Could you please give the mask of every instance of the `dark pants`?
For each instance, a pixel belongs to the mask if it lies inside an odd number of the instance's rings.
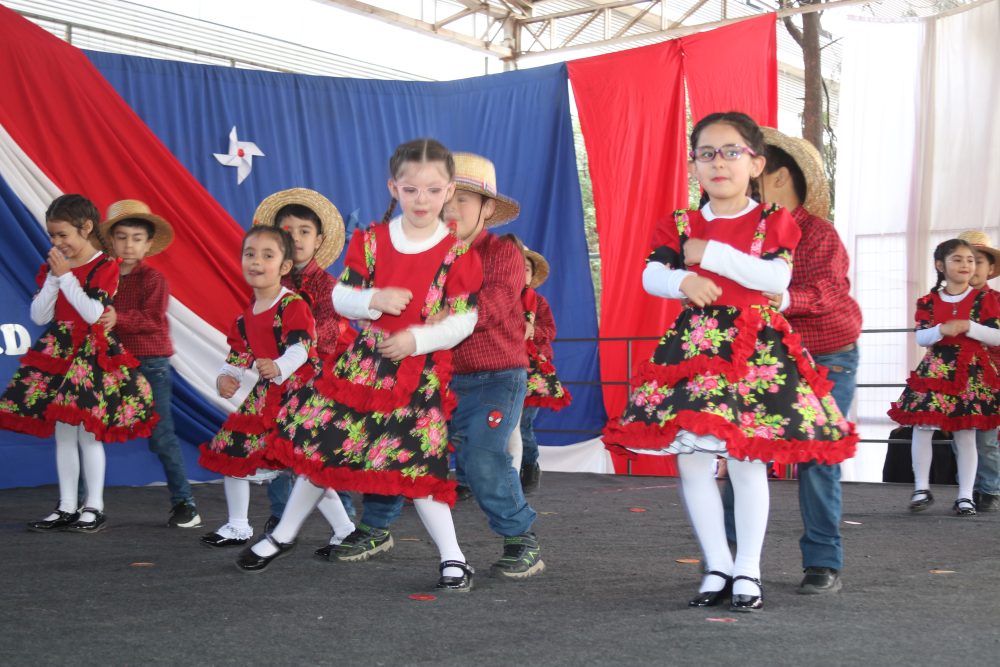
[[[156,412],[159,416],[159,420],[148,440],[149,449],[157,455],[163,467],[172,505],[183,503],[194,504],[192,492],[185,468],[180,445],[176,437],[171,405],[172,395],[172,379],[169,357],[149,357],[139,357],[139,370],[150,383]]]

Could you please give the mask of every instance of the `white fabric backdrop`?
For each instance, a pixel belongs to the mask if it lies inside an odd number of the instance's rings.
[[[905,253],[905,284],[896,285],[889,279],[876,290],[857,290],[867,322],[878,319],[895,299],[907,302],[891,328],[912,327],[913,302],[930,288],[932,250],[937,243],[968,229],[983,229],[997,242],[1000,225],[1000,77],[996,76],[1000,53],[1000,0],[984,0],[932,18],[896,21],[852,20],[846,34],[841,86],[836,198],[836,223],[854,260],[854,270],[869,272],[855,277],[856,286],[877,280],[878,259],[864,258],[874,248]],[[886,446],[862,444],[857,457],[844,465],[844,479],[880,481]],[[892,373],[895,382],[902,382],[922,352],[912,345]],[[864,340],[875,340],[875,333],[862,339],[860,380],[865,383],[865,364],[885,364],[885,360],[865,356]],[[867,429],[864,414],[859,421],[862,437],[882,436]],[[900,235],[887,242],[888,235]]]

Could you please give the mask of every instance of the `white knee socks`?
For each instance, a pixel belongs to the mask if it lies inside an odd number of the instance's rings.
[[[321,487],[317,487],[305,478],[300,476],[296,480],[278,525],[273,530],[270,536],[280,543],[285,544],[293,542],[296,538],[305,520],[313,510],[325,491]],[[262,557],[267,557],[277,552],[277,548],[268,540],[263,539],[252,547],[253,552]]]
[[[978,464],[978,453],[976,445],[976,430],[969,429],[953,432],[958,474],[958,498],[972,499],[972,495]]]
[[[717,571],[727,575],[733,573],[733,560],[727,542],[721,498],[714,475],[715,455],[701,452],[677,456],[677,463],[681,478],[681,491],[686,508],[704,557],[705,571]],[[725,579],[712,575],[707,575],[701,585],[700,592],[721,590],[725,585]]]
[[[441,562],[452,560],[467,562],[458,544],[450,507],[446,504],[429,497],[414,500],[414,506],[419,516],[430,536],[439,550]],[[458,577],[464,573],[459,569],[448,567],[441,573],[445,576]]]
[[[929,477],[933,453],[932,442],[934,431],[914,427],[912,433],[912,443],[911,448],[912,464],[915,480],[915,490],[924,490],[929,489]]]
[[[737,551],[732,576],[746,576],[760,580],[760,561],[767,524],[769,509],[769,491],[767,477],[767,464],[756,461],[752,462],[728,460],[728,470],[734,492],[734,515],[737,538]],[[745,580],[734,581],[733,594],[760,595],[759,586]]]
[[[66,512],[74,512],[77,508],[80,471],[82,454],[83,469],[87,490],[85,506],[104,511],[103,492],[106,463],[103,443],[97,441],[95,436],[83,427],[57,421],[55,428],[57,474],[59,482],[60,496],[59,510]],[[92,513],[87,512],[80,516],[82,521],[91,521],[96,518]],[[46,519],[55,518],[53,514]]]
[[[248,539],[253,533],[248,520],[250,493],[249,481],[245,479],[226,476],[224,480],[224,487],[228,511],[228,523],[216,532],[222,536],[240,539]]]
[[[330,544],[338,544],[355,530],[356,526],[351,520],[338,493],[330,489],[325,489],[317,507],[329,523],[332,529]]]

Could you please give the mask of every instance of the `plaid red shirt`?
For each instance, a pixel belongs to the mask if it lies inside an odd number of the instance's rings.
[[[170,296],[167,281],[162,274],[140,261],[127,275],[121,275],[113,304],[117,315],[117,322],[113,330],[127,351],[138,357],[168,357],[174,354],[166,313]]]
[[[789,287],[789,307],[783,312],[796,332],[800,334],[806,348],[814,355],[831,353],[856,342],[861,332],[862,317],[859,305],[850,294],[850,282],[848,278],[849,260],[846,250],[832,223],[811,214],[800,206],[791,213],[802,231],[801,239],[794,253],[793,273]]]
[[[315,320],[317,353],[321,359],[335,361],[347,348],[357,335],[356,331],[350,327],[347,319],[340,316],[335,310],[332,303],[332,291],[337,282],[336,278],[320,267],[313,258],[301,270],[294,269],[282,278],[282,285],[297,292],[304,297],[310,306]]]
[[[453,350],[454,372],[460,374],[494,371],[528,367],[528,360],[524,341],[525,333],[525,322],[521,296],[524,285],[524,259],[519,249],[512,242],[503,240],[485,229],[471,245],[481,258],[483,269],[483,283],[478,295],[478,320],[473,333]]]

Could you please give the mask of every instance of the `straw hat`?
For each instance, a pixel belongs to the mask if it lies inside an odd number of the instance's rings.
[[[494,200],[496,208],[494,214],[485,220],[485,227],[496,226],[511,221],[519,215],[520,207],[516,201],[497,192],[495,165],[485,157],[469,153],[453,153],[455,165],[455,175],[454,179],[457,189],[478,193]]]
[[[829,217],[830,198],[829,186],[823,166],[823,160],[818,150],[807,140],[788,136],[771,127],[761,127],[766,144],[774,146],[786,152],[795,162],[804,175],[806,183],[806,196],[802,206],[810,213],[819,217],[825,218]]]
[[[324,269],[331,265],[341,253],[345,242],[345,228],[342,216],[330,200],[314,190],[303,188],[291,188],[270,195],[261,202],[254,214],[253,225],[263,224],[274,226],[276,214],[286,205],[297,204],[306,207],[315,213],[320,220],[324,239],[314,257],[317,264]]]
[[[536,289],[546,281],[550,272],[549,262],[539,253],[530,249],[525,246],[524,251],[525,257],[531,261],[533,266],[533,270],[532,279],[529,285],[532,289]]]
[[[977,250],[993,256],[993,267],[987,279],[992,279],[1000,275],[1000,251],[992,247],[992,243],[990,237],[984,232],[980,230],[971,230],[960,233],[957,238],[966,242],[973,246]]]
[[[165,219],[152,213],[150,209],[144,202],[137,200],[121,200],[110,205],[107,211],[106,219],[98,225],[97,231],[107,248],[112,248],[111,229],[117,223],[126,219],[140,219],[150,222],[154,228],[154,232],[149,250],[146,254],[147,257],[160,253],[172,243],[174,236],[173,228]]]

